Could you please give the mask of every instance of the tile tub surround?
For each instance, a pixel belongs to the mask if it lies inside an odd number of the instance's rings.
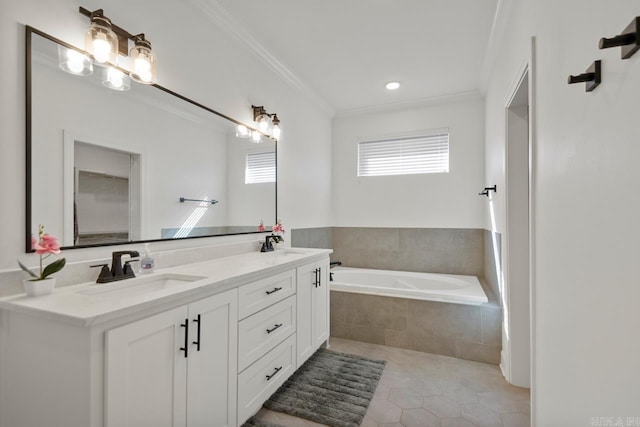
[[[490,301],[499,304],[495,254],[500,255],[501,233],[495,233],[498,249],[494,252],[492,231],[481,229],[415,228],[331,227],[293,229],[291,233],[291,246],[298,247],[333,249],[332,261],[341,261],[344,266],[365,268],[432,273],[473,275],[478,277]]]
[[[390,297],[335,291],[331,291],[330,323],[331,327],[331,336],[365,342],[390,346],[499,365],[501,346],[501,325],[502,311],[496,304],[490,303],[478,306]]]

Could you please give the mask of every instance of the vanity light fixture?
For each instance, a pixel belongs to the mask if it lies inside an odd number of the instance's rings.
[[[239,124],[236,128],[236,137],[241,138],[250,138],[251,136],[251,132],[245,125]]]
[[[251,134],[252,142],[256,143],[260,143],[261,141],[262,135],[259,131],[255,130],[253,130]]]
[[[90,11],[80,6],[79,12],[91,19],[91,25],[85,36],[85,49],[93,58],[96,63],[113,66],[117,64],[118,55],[130,56],[130,68],[127,76],[120,79],[117,68],[113,71],[109,68],[104,82],[105,86],[118,90],[128,90],[123,88],[127,87],[129,77],[137,82],[145,84],[155,84],[157,80],[157,73],[156,58],[149,41],[143,33],[134,35],[112,23],[110,19],[105,17],[102,9]],[[133,45],[129,51],[129,40]]]
[[[252,105],[254,121],[258,124],[258,130],[263,134],[276,140],[279,139],[281,134],[280,121],[278,118],[276,113],[268,113],[263,106],[258,106]]]

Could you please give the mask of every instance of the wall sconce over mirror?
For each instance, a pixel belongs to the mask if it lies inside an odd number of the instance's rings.
[[[257,124],[257,129],[249,130],[245,125],[238,125],[236,131],[236,136],[240,138],[251,138],[254,143],[260,143],[263,135],[274,140],[279,140],[281,135],[280,121],[276,113],[268,113],[263,106],[258,106],[252,105],[254,122]]]
[[[130,90],[130,80],[145,84],[157,84],[157,71],[156,58],[151,48],[151,44],[143,33],[135,35],[113,24],[108,17],[104,16],[104,12],[101,8],[92,12],[80,6],[79,12],[90,19],[90,26],[85,35],[85,41],[84,52],[78,49],[60,46],[58,57],[60,68],[68,73],[80,76],[93,75],[95,63],[104,75],[102,82],[105,87],[119,91],[125,91]],[[129,56],[129,61],[120,60]],[[131,41],[132,47],[128,49]]]

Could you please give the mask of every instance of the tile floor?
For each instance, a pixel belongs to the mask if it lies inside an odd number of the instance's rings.
[[[330,348],[336,351],[387,361],[383,375],[361,426],[368,427],[517,427],[530,425],[530,390],[512,386],[505,381],[498,367],[493,365],[391,347],[331,337]],[[260,419],[287,427],[320,427],[324,425],[283,414],[263,409],[257,414]]]

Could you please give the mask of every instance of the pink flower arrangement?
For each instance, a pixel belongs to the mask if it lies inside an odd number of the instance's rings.
[[[57,238],[44,232],[44,226],[40,224],[38,232],[38,238],[32,237],[32,248],[40,257],[40,261],[39,274],[34,273],[25,266],[19,261],[18,262],[19,266],[33,278],[29,280],[35,281],[44,280],[50,275],[62,270],[66,263],[66,258],[60,258],[46,266],[42,265],[44,260],[52,255],[59,255],[61,252]]]
[[[272,227],[272,232],[278,234],[284,234],[285,232],[285,230],[280,219],[278,219],[276,224]]]
[[[257,231],[259,232],[263,232],[265,231],[265,227],[263,222],[261,219],[259,226],[258,224]]]

